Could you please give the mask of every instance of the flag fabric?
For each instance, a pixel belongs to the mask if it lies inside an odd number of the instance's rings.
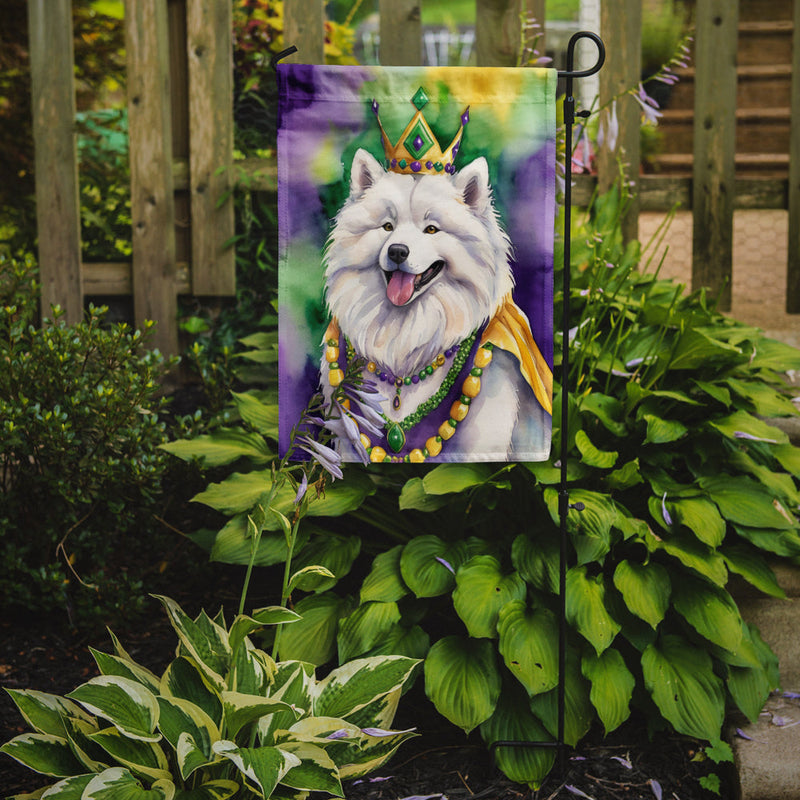
[[[379,418],[363,411],[354,395],[339,448],[343,459],[400,462],[534,461],[549,458],[551,433],[553,340],[552,284],[555,200],[555,70],[513,68],[319,66],[280,64],[278,145],[280,450],[286,452],[292,429],[311,396],[320,389],[328,399],[355,376],[379,391]]]

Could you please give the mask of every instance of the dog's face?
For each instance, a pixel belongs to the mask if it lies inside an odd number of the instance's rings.
[[[389,173],[366,151],[359,150],[352,162],[350,197],[338,214],[326,250],[326,289],[329,308],[360,353],[390,365],[390,358],[425,349],[413,339],[435,339],[431,347],[437,350],[459,341],[492,315],[512,286],[508,239],[499,225],[492,201],[486,161],[479,157],[453,176],[439,175],[412,176]],[[403,343],[391,341],[401,336]]]

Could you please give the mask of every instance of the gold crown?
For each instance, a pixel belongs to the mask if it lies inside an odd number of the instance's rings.
[[[383,127],[378,116],[379,104],[373,98],[372,109],[380,129],[386,160],[386,168],[390,171],[402,174],[422,175],[451,174],[455,173],[454,161],[460,147],[465,126],[469,120],[469,107],[461,114],[461,125],[455,137],[446,150],[442,151],[441,147],[433,132],[422,114],[422,110],[430,100],[421,86],[410,101],[418,109],[395,145],[392,144]]]

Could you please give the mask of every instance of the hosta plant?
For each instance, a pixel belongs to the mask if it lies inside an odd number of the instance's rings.
[[[298,661],[276,662],[251,642],[249,635],[263,626],[295,623],[298,614],[277,605],[238,616],[228,628],[220,612],[214,619],[203,612],[193,620],[172,600],[161,597],[179,642],[175,658],[160,677],[134,661],[113,636],[114,654],[92,651],[101,673],[63,697],[30,690],[7,690],[32,730],[5,743],[0,750],[51,780],[48,788],[20,797],[77,800],[220,800],[227,798],[303,798],[313,791],[343,797],[341,780],[363,775],[380,766],[414,732],[390,730],[401,692],[419,662],[401,656],[357,659],[317,680],[313,665]]]

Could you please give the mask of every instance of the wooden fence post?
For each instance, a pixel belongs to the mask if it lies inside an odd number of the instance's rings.
[[[232,47],[232,5],[230,0],[189,0],[187,7],[187,49],[189,66],[190,180],[192,232],[192,293],[196,295],[234,295],[236,290],[235,271],[235,251],[228,242],[234,235],[233,177],[231,171],[233,159],[233,70]]]
[[[176,294],[175,216],[172,163],[172,130],[170,108],[170,77],[169,73],[167,8],[165,0],[127,0],[125,9],[131,182],[131,206],[133,229],[133,264],[132,271],[135,321],[139,325],[146,319],[158,321],[153,340],[153,345],[166,354],[178,353]]]
[[[64,309],[64,319],[69,324],[78,323],[83,318],[83,302],[81,277],[80,213],[76,139],[74,126],[75,116],[73,33],[71,0],[29,0],[29,41],[32,88],[33,132],[35,144],[35,181],[42,316],[50,316],[50,306],[58,304]]]
[[[598,154],[599,192],[609,191],[619,176],[619,162],[623,163],[623,180],[632,184],[634,194],[627,212],[622,221],[623,238],[628,241],[638,238],[638,220],[640,208],[639,179],[641,153],[640,140],[641,106],[627,91],[639,84],[641,77],[641,48],[642,4],[637,0],[607,0],[601,4],[601,31],[607,54],[605,65],[599,75],[601,120],[606,138]],[[611,118],[615,109],[618,126],[616,141],[612,141]],[[613,102],[612,106],[603,108],[608,104]]]
[[[324,7],[324,0],[290,0],[284,3],[284,42],[286,47],[293,45],[298,48],[298,52],[286,60],[309,64],[324,64],[324,40],[325,36],[324,25],[325,18]]]
[[[422,34],[420,0],[379,0],[379,26],[380,38],[379,61],[382,66],[416,66],[422,63]]]
[[[794,2],[794,25],[792,49],[793,55],[791,99],[790,161],[788,204],[789,210],[789,224],[787,282],[786,311],[793,314],[800,313],[800,3]]]
[[[523,20],[534,16],[542,27],[544,34],[545,12],[545,0],[476,0],[476,58],[478,66],[517,66],[520,55],[520,48],[523,34],[522,30]],[[543,37],[539,43],[539,51],[544,54],[542,46],[544,42]]]
[[[736,120],[738,14],[738,0],[697,0],[696,10],[694,140],[693,179],[693,247],[692,288],[709,287],[715,296],[719,293],[721,310],[730,310],[733,248],[733,213],[735,197],[735,142]]]

